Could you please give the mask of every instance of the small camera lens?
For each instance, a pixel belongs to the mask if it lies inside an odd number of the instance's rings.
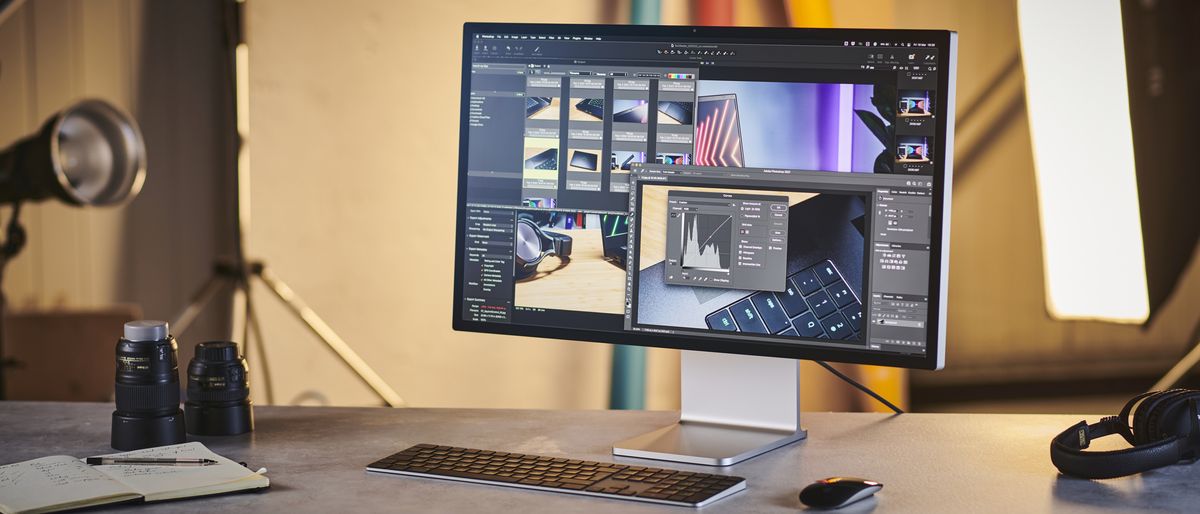
[[[197,435],[231,435],[243,433],[253,430],[252,406],[249,398],[248,365],[240,354],[236,343],[227,341],[215,341],[197,344],[195,354],[188,367],[186,413],[188,432]]]

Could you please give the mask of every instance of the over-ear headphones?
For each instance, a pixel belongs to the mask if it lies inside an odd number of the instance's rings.
[[[1200,456],[1200,390],[1175,389],[1166,391],[1144,393],[1128,401],[1118,416],[1104,417],[1100,422],[1088,425],[1084,420],[1054,437],[1051,443],[1051,461],[1063,474],[1088,479],[1114,478],[1138,473],[1188,460],[1193,460]],[[1092,440],[1112,434],[1120,434],[1133,448],[1110,451],[1084,451]]]
[[[518,280],[534,275],[540,262],[549,255],[556,255],[565,261],[571,256],[572,238],[568,235],[542,230],[527,213],[522,213],[517,215],[516,224],[516,229],[514,278]]]

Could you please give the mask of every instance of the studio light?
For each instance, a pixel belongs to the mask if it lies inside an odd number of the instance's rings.
[[[145,177],[145,149],[140,131],[135,121],[122,111],[101,100],[83,100],[50,117],[37,133],[15,143],[0,153],[0,203],[18,203],[24,201],[38,201],[54,197],[68,204],[101,206],[118,204],[134,198],[142,187]]]
[[[26,234],[19,221],[22,203],[54,197],[67,204],[78,206],[106,206],[119,204],[132,199],[139,193],[145,180],[146,162],[144,142],[136,122],[127,114],[106,102],[99,100],[83,100],[57,113],[46,121],[40,130],[0,152],[0,204],[13,204],[0,247],[0,278],[6,265],[20,252],[26,241]],[[0,400],[5,399],[4,376],[5,362],[0,359]],[[4,296],[0,289],[0,346],[2,348]]]
[[[1140,324],[1146,321],[1150,312],[1132,134],[1120,1],[1069,0],[1050,2],[1023,0],[1018,2],[1018,18],[1040,212],[1048,312],[1057,319],[1088,319]],[[1088,50],[1082,53],[1077,50],[1082,43]]]

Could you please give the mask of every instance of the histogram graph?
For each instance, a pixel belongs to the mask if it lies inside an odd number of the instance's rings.
[[[682,227],[682,239],[680,265],[684,269],[729,270],[730,265],[732,238],[732,216],[720,214],[684,213],[681,217]]]

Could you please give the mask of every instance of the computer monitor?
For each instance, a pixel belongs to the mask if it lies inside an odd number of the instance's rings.
[[[944,366],[956,34],[940,31],[484,24],[464,25],[453,325],[458,330],[682,349],[681,422],[614,445],[614,454],[718,465],[730,464],[805,437],[799,421],[798,358],[928,369]]]

